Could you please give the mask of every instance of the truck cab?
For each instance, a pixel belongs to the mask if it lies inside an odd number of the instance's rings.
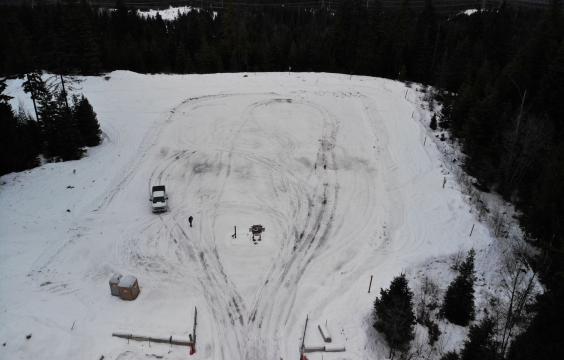
[[[152,187],[150,200],[153,213],[159,213],[168,211],[168,206],[167,201],[168,197],[166,194],[166,190],[164,185],[158,185]]]

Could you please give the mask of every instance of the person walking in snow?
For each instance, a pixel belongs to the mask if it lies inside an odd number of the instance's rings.
[[[191,216],[190,215],[188,219],[190,227],[192,227],[193,217]]]

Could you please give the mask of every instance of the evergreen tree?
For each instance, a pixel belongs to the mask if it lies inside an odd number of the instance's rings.
[[[16,144],[16,139],[18,135],[18,124],[11,107],[7,102],[0,102],[0,175],[2,175],[14,171],[18,169],[18,163],[17,158],[18,154],[14,153],[14,147]]]
[[[75,160],[80,158],[83,154],[82,145],[82,140],[76,123],[73,118],[71,109],[68,108],[65,100],[66,94],[62,91],[55,97],[47,90],[41,92],[41,96],[38,100],[40,121],[39,122],[42,140],[44,145],[44,155],[53,160]]]
[[[92,10],[86,0],[80,0],[80,9],[78,33],[81,45],[79,54],[80,56],[79,64],[81,65],[80,69],[82,74],[98,74],[101,69],[101,64],[99,44],[94,32],[92,21],[94,17]]]
[[[65,92],[60,92],[56,99],[56,103],[54,123],[55,131],[51,140],[54,144],[55,151],[53,155],[63,161],[80,159],[85,151],[82,148],[83,141],[81,135],[70,108],[68,108],[65,100],[66,96]]]
[[[465,342],[460,355],[460,360],[495,360],[498,358],[497,349],[497,344],[493,338],[494,332],[494,327],[495,323],[489,318],[485,318],[478,324],[470,327],[468,338]]]
[[[51,93],[47,88],[45,83],[42,81],[36,83],[38,87],[34,95],[37,103],[37,116],[42,146],[42,151],[47,158],[56,156],[57,152],[55,139],[57,135],[56,123],[57,109],[57,105]]]
[[[0,175],[15,171],[19,171],[36,166],[38,162],[38,150],[33,125],[35,123],[22,113],[17,115],[13,111],[9,103],[11,97],[3,93],[6,87],[5,80],[0,80]]]
[[[460,266],[459,270],[459,274],[448,287],[441,310],[441,314],[448,320],[453,323],[462,326],[467,326],[470,321],[474,319],[475,315],[474,304],[474,258],[475,254],[474,250],[470,250],[466,259]]]
[[[382,333],[390,348],[392,358],[396,351],[405,352],[408,348],[411,341],[414,337],[414,333],[415,315],[413,311],[413,294],[409,288],[405,273],[393,279],[389,289],[381,289],[379,298],[376,298],[374,305],[374,325],[375,329]]]
[[[564,292],[561,287],[554,290],[550,290],[540,295],[533,309],[536,314],[529,327],[521,334],[517,336],[511,347],[507,357],[508,360],[526,360],[530,359],[541,360],[550,360],[562,358],[563,353],[564,335],[564,311],[562,311],[562,305],[564,302]]]
[[[73,107],[73,117],[79,132],[82,140],[81,145],[88,146],[95,146],[101,143],[101,132],[97,117],[87,98],[86,99],[83,94],[80,98],[76,97],[73,98],[74,102]]]
[[[7,87],[6,80],[5,78],[0,78],[0,103],[8,103],[8,101],[14,98],[4,93]]]
[[[37,100],[43,96],[45,96],[45,92],[47,92],[47,88],[42,78],[40,73],[36,72],[32,72],[27,74],[26,75],[26,80],[22,83],[23,89],[25,93],[30,93],[30,94],[34,108],[35,115],[37,120],[39,121],[39,115],[37,105]]]

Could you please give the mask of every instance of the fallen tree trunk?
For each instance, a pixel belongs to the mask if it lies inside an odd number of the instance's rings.
[[[129,340],[142,341],[148,341],[158,343],[167,343],[173,345],[191,346],[192,342],[187,338],[175,336],[164,337],[160,337],[141,335],[129,333],[115,332],[111,336],[127,339]]]

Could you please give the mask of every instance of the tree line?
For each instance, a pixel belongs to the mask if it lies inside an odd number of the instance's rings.
[[[58,74],[95,74],[118,69],[125,69],[145,73],[195,73],[267,71],[319,71],[369,75],[422,83],[434,87],[434,97],[443,105],[429,126],[440,131],[447,131],[462,144],[464,169],[476,180],[474,186],[484,191],[495,191],[517,206],[524,233],[541,251],[534,260],[547,289],[531,311],[537,315],[526,332],[520,335],[509,353],[512,359],[552,359],[562,350],[564,286],[564,126],[562,119],[564,90],[564,26],[560,1],[553,0],[553,6],[543,12],[504,5],[471,14],[440,14],[435,11],[432,0],[427,0],[423,11],[414,11],[407,0],[397,9],[383,9],[376,0],[368,7],[361,0],[343,0],[336,8],[316,7],[295,8],[261,7],[243,8],[230,6],[228,0],[224,10],[199,9],[167,22],[161,18],[142,18],[118,1],[115,12],[93,8],[83,1],[65,0],[54,6],[0,7],[0,31],[10,36],[0,36],[0,75],[20,76],[42,69]],[[18,125],[9,129],[36,146],[25,147],[27,151],[42,151],[50,156],[71,158],[77,154],[54,145],[57,132],[44,125],[39,114],[37,124],[25,119],[25,115],[11,113]],[[61,124],[71,124],[71,107],[56,101],[60,94],[55,94],[38,106]],[[17,169],[32,166],[34,157],[22,161]],[[53,136],[51,146],[45,139]]]
[[[84,155],[85,147],[98,145],[101,141],[101,132],[96,114],[85,96],[72,95],[70,104],[66,89],[49,86],[40,73],[33,72],[26,75],[22,85],[25,92],[30,94],[33,104],[35,118],[24,110],[20,108],[16,113],[12,108],[9,101],[11,97],[4,93],[6,88],[5,80],[0,81],[0,175],[16,171],[20,171],[37,166],[40,162],[40,154],[46,161],[62,161],[79,159]],[[55,80],[63,82],[63,76],[57,76]]]
[[[554,335],[551,341],[533,344],[523,342],[522,336],[512,343],[512,333],[525,323],[527,316],[525,308],[532,300],[532,287],[535,277],[534,273],[521,277],[521,272],[526,272],[522,263],[514,266],[521,261],[512,255],[500,271],[510,280],[497,290],[506,290],[510,295],[506,304],[501,302],[498,294],[486,301],[490,304],[485,309],[476,309],[474,288],[477,277],[474,263],[476,254],[472,248],[463,261],[455,261],[451,269],[458,273],[443,293],[439,290],[439,286],[428,277],[421,279],[421,288],[416,297],[409,286],[405,273],[393,278],[388,289],[380,289],[380,295],[374,300],[373,327],[381,334],[389,348],[388,358],[411,359],[472,360],[505,360],[529,358],[530,352],[521,355],[522,346],[531,346],[536,349],[540,345],[552,344],[551,348],[545,349],[533,358],[538,359],[549,359],[559,355],[561,343],[553,342],[559,335]],[[442,334],[437,321],[443,321],[463,327],[469,327],[466,338],[460,347],[446,351],[438,341]],[[419,324],[427,333],[426,338],[427,344],[423,344],[424,335],[415,341],[415,324]],[[478,310],[482,314],[475,322]],[[525,278],[524,282],[519,285],[519,279]],[[531,334],[530,329],[521,336]],[[447,333],[444,337],[448,339],[452,336]]]

